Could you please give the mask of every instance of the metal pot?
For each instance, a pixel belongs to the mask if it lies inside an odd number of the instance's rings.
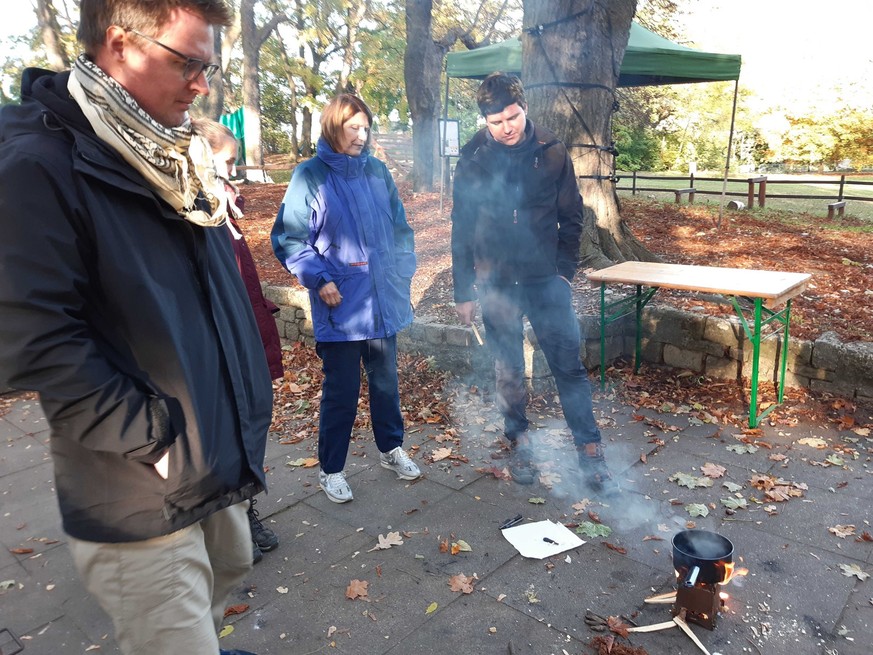
[[[730,540],[716,533],[703,530],[688,530],[677,533],[672,540],[672,549],[674,566],[684,586],[691,587],[698,583],[717,584],[723,582],[728,576],[729,569],[733,562],[734,547]]]

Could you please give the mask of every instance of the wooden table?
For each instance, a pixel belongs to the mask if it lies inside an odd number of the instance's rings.
[[[586,275],[591,282],[600,282],[600,325],[601,387],[605,386],[605,342],[607,325],[634,311],[636,316],[635,353],[634,372],[638,371],[641,358],[641,311],[659,288],[665,288],[721,294],[729,298],[753,347],[751,390],[750,394],[749,425],[754,428],[776,405],[772,405],[758,415],[757,408],[760,348],[763,327],[775,321],[783,325],[783,343],[778,381],[778,405],[783,399],[788,347],[791,300],[805,290],[811,275],[803,273],[640,262],[624,262]],[[606,286],[611,283],[634,285],[637,292],[612,302],[606,302]],[[753,316],[751,322],[746,317],[746,310],[739,304],[739,299],[749,299]]]

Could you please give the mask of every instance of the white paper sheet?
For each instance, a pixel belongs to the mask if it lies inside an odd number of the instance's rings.
[[[503,535],[519,552],[522,556],[530,558],[541,559],[572,549],[586,543],[563,525],[547,520],[537,522],[523,524],[502,530]],[[544,540],[545,538],[550,539],[554,544]]]

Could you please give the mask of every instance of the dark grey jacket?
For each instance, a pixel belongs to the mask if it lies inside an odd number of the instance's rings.
[[[474,300],[473,284],[501,285],[544,281],[557,273],[571,280],[578,266],[583,210],[572,162],[562,142],[552,133],[527,121],[525,141],[510,148],[495,141],[484,127],[463,147],[454,175],[452,226],[452,266],[455,302]]]
[[[202,228],[183,220],[150,189],[143,178],[97,137],[66,89],[67,75],[30,70],[25,73],[21,104],[0,110],[0,384],[37,391],[50,424],[57,490],[65,532],[80,539],[101,542],[136,541],[176,531],[264,489],[263,458],[272,405],[271,385],[262,345],[224,227]],[[170,473],[164,481],[152,466],[169,449]]]

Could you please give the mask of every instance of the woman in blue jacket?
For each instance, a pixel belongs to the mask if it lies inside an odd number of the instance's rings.
[[[343,473],[360,392],[360,367],[363,362],[369,385],[371,419],[381,465],[406,480],[417,479],[421,471],[402,448],[404,426],[400,408],[396,359],[396,333],[411,323],[410,283],[416,267],[413,236],[393,180],[385,164],[369,154],[368,144],[373,114],[363,101],[350,94],[340,94],[323,109],[321,120],[322,135],[317,144],[317,156],[296,167],[270,237],[276,257],[309,291],[317,353],[322,360],[324,376],[320,409],[318,454],[320,462],[319,483],[331,501],[341,503],[354,499]]]

